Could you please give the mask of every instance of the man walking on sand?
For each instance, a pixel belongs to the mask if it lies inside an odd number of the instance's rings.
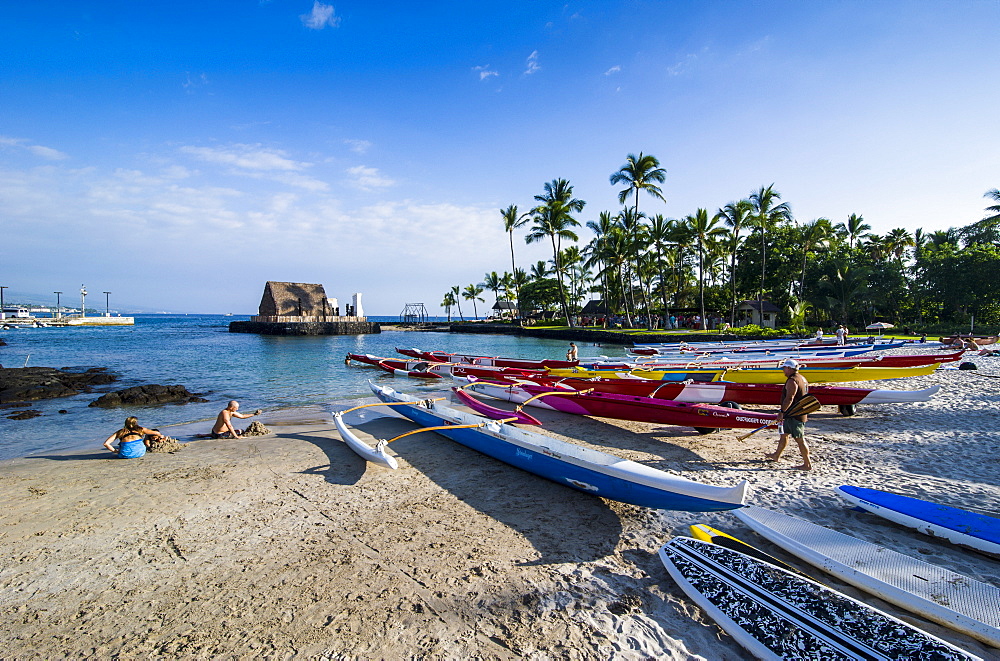
[[[788,436],[792,436],[796,440],[803,462],[797,469],[804,470],[811,470],[812,466],[809,454],[809,450],[804,438],[805,423],[809,416],[805,415],[785,418],[784,412],[808,394],[808,382],[799,372],[799,365],[796,360],[789,358],[783,362],[782,367],[786,380],[782,394],[781,409],[777,416],[777,424],[781,425],[781,433],[776,451],[766,456],[769,461],[778,461],[788,444]]]
[[[235,429],[232,423],[232,418],[246,419],[262,413],[262,410],[258,409],[253,414],[238,414],[239,404],[236,400],[229,402],[227,408],[222,410],[219,414],[211,433],[211,438],[238,438],[242,432]]]

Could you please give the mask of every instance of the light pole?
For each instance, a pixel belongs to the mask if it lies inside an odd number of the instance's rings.
[[[106,296],[106,317],[110,317],[109,301],[109,297],[111,292],[105,291],[101,293],[104,293]]]
[[[61,312],[60,297],[63,292],[59,291],[54,292],[57,296],[56,318],[61,318]]]
[[[80,293],[81,295],[81,318],[85,316],[85,298],[88,293],[84,285],[81,285]]]
[[[10,287],[6,286],[0,286],[0,320],[6,319],[5,318],[3,299],[3,290]]]

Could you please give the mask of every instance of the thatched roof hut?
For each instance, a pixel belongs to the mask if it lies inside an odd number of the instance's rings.
[[[259,307],[259,316],[266,316],[323,317],[333,314],[328,301],[323,285],[316,284],[267,281]]]

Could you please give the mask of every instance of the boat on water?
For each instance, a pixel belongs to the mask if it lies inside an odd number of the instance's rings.
[[[745,505],[748,483],[744,479],[734,486],[725,487],[705,484],[592,449],[448,407],[437,401],[415,397],[369,382],[370,387],[375,396],[409,419],[465,446],[531,473],[576,490],[613,500],[656,509],[691,511],[722,511],[735,509]],[[354,449],[357,444],[372,448],[355,437],[348,445]],[[369,459],[371,453],[359,452],[360,456]],[[353,435],[345,425],[343,432]]]
[[[486,378],[501,378],[540,375],[544,375],[544,371],[538,370],[527,370],[512,368],[482,366],[469,364],[441,363],[414,359],[408,360],[380,357],[369,354],[358,354],[348,353],[345,359],[345,363],[357,362],[379,368],[399,376],[407,376],[415,378],[433,378],[447,376],[474,376]]]
[[[554,386],[535,385],[526,383],[502,384],[476,380],[469,383],[466,389],[497,399],[573,414],[651,423],[693,427],[701,433],[707,433],[722,428],[756,428],[775,424],[777,418],[775,414],[746,411],[735,408],[706,404],[696,404],[644,397],[583,390],[578,391]]]
[[[736,369],[716,368],[672,370],[660,370],[639,368],[626,371],[602,370],[588,370],[580,368],[549,369],[549,375],[555,377],[590,378],[630,378],[634,377],[677,382],[689,380],[714,382],[719,381],[730,381],[738,383],[760,383],[767,384],[784,383],[787,379],[781,369],[750,368]],[[855,367],[838,369],[816,368],[804,368],[799,371],[811,383],[850,382],[892,379],[926,375],[934,372],[940,363],[933,363],[925,366],[907,367]]]
[[[396,351],[401,354],[410,357],[433,362],[462,363],[494,367],[504,367],[541,370],[549,368],[567,368],[577,366],[580,361],[554,360],[544,359],[540,360],[459,354],[440,351],[425,351],[415,348],[397,348]]]
[[[783,388],[783,384],[747,384],[728,382],[676,382],[631,378],[622,379],[590,378],[592,379],[533,376],[513,377],[512,382],[528,382],[541,385],[570,387],[575,390],[592,389],[596,391],[684,402],[715,404],[731,402],[743,405],[780,405]],[[810,385],[809,394],[814,396],[824,405],[833,405],[841,407],[853,407],[860,404],[904,403],[927,401],[941,389],[939,385],[917,390],[894,390],[815,385]]]

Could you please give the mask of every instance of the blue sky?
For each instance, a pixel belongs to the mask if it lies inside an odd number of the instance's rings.
[[[498,211],[511,203],[527,210],[547,180],[566,177],[586,204],[580,223],[617,208],[617,191],[607,180],[631,152],[653,153],[667,170],[666,204],[644,197],[640,209],[673,217],[721,206],[773,181],[800,222],[823,216],[838,222],[857,212],[881,234],[897,227],[932,231],[982,219],[986,190],[1000,186],[1000,39],[1000,2],[991,1],[779,2],[317,2],[313,0],[174,2],[61,2],[0,4],[0,281],[8,299],[54,300],[53,291],[112,291],[112,305],[192,312],[254,313],[266,279],[321,283],[342,302],[361,290],[368,314],[395,315],[409,302],[424,302],[434,314],[449,287],[481,281],[486,271],[509,269],[509,249]],[[551,257],[543,243],[527,246],[519,235],[515,247],[521,267]]]

